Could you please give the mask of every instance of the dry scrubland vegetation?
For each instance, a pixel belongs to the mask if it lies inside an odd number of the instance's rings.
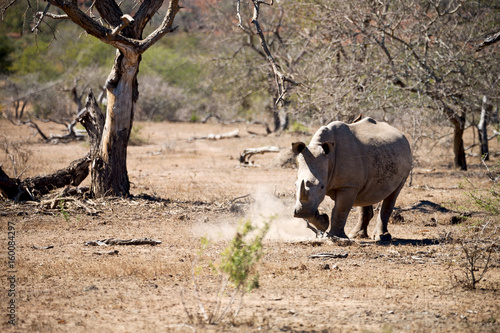
[[[120,133],[132,133],[129,147],[123,140],[112,147],[129,153],[112,167],[127,165],[131,197],[96,199],[83,194],[66,198],[59,190],[29,204],[0,200],[1,254],[8,246],[8,225],[15,226],[17,327],[2,320],[0,330],[94,332],[163,331],[438,332],[494,332],[499,330],[499,169],[499,141],[490,141],[491,162],[481,163],[477,146],[465,162],[464,148],[477,141],[471,130],[482,114],[489,114],[492,128],[498,108],[498,43],[479,49],[480,44],[497,34],[500,13],[497,1],[437,0],[332,1],[310,0],[274,2],[260,12],[259,21],[264,33],[257,35],[254,1],[181,1],[183,8],[175,18],[178,29],[143,54],[139,73],[121,70],[122,60],[139,67],[137,54],[129,48],[158,27],[168,3],[153,18],[134,14],[156,12],[136,9],[159,5],[157,1],[120,1],[119,10],[113,1],[78,1],[79,7],[64,7],[76,17],[95,8],[84,29],[67,20],[39,19],[45,2],[8,1],[1,5],[4,23],[0,26],[0,112],[14,122],[36,121],[45,133],[60,134],[60,128],[41,120],[54,119],[70,124],[91,87],[97,96],[111,71],[106,87],[112,95],[118,79],[128,83],[131,94],[118,93],[114,101],[101,102],[113,116],[113,106],[133,106],[136,95],[132,82],[138,79],[140,96],[135,107],[115,113],[126,118],[134,112],[134,129],[126,128]],[[350,121],[360,114],[386,120],[407,132],[416,159],[413,174],[400,197],[389,229],[394,239],[390,244],[359,241],[346,244],[314,238],[304,221],[292,218],[296,169],[280,167],[274,154],[253,157],[258,167],[241,167],[238,158],[243,149],[274,145],[289,149],[291,141],[308,141],[309,135],[297,134],[333,120]],[[51,173],[90,151],[89,143],[44,144],[25,127],[14,126],[2,117],[0,121],[0,161],[8,175],[25,177]],[[282,135],[252,136],[246,130],[264,134],[263,127],[195,123],[209,116],[222,120],[267,120],[271,130]],[[234,236],[243,220],[262,228],[268,220],[272,223],[263,244]],[[85,246],[85,242],[112,238],[139,239],[148,237],[162,242],[158,246],[136,245]],[[218,141],[188,140],[194,136],[227,132],[239,127],[241,137]],[[133,15],[136,22],[116,35],[107,33],[123,12]],[[243,283],[232,307],[225,311],[234,291],[230,285],[221,293],[227,272]],[[5,314],[9,284],[1,283],[1,314]],[[0,279],[8,281],[8,258],[1,256]],[[261,261],[239,277],[245,259]],[[247,281],[256,286],[253,273],[258,273],[259,287],[246,294]],[[119,194],[129,195],[128,181],[121,181]],[[115,48],[128,48],[112,65]],[[351,228],[358,214],[352,211],[346,229]],[[48,13],[58,13],[58,2],[52,1]],[[333,203],[327,199],[320,210],[329,212]],[[230,246],[241,256],[228,256]],[[273,59],[261,45],[266,41]],[[275,74],[284,79],[277,87]],[[274,58],[274,72],[268,67]],[[120,150],[110,155],[122,157]]]
[[[39,202],[19,203],[0,200],[1,248],[5,254],[8,222],[14,222],[16,230],[16,276],[17,326],[13,328],[2,320],[1,331],[70,331],[75,332],[190,331],[441,332],[494,332],[500,329],[500,259],[498,253],[498,187],[494,187],[485,167],[477,157],[469,157],[469,171],[455,171],[450,164],[449,135],[438,142],[426,142],[414,152],[416,162],[411,181],[404,189],[397,204],[396,214],[388,227],[394,238],[388,245],[357,241],[348,245],[315,238],[303,221],[292,217],[296,169],[277,167],[275,153],[252,158],[259,167],[240,167],[237,158],[244,148],[272,145],[288,148],[291,142],[309,138],[298,134],[250,136],[245,125],[174,123],[137,123],[135,134],[144,144],[128,148],[128,170],[132,185],[130,198],[64,200],[53,208]],[[260,287],[246,294],[237,316],[233,317],[236,306],[216,325],[209,325],[198,308],[201,300],[207,315],[214,313],[221,279],[209,266],[209,262],[218,262],[243,219],[260,226],[273,215],[274,219],[263,245],[264,253],[258,268]],[[18,172],[29,166],[23,177],[53,172],[89,151],[86,143],[50,145],[40,143],[27,127],[16,127],[0,119],[3,169],[13,174],[11,159],[4,152],[5,146],[17,161]],[[161,245],[86,247],[84,242],[113,238],[129,239],[145,237],[161,240]],[[188,141],[191,136],[227,132],[240,127],[241,138],[215,141]],[[7,256],[1,255],[2,318],[5,313]],[[490,142],[492,160],[486,164],[497,178],[499,142]],[[480,277],[489,254],[488,270],[472,290],[469,272]],[[348,219],[348,230],[358,216],[354,210]],[[55,133],[60,129],[44,123],[46,132]],[[466,145],[473,143],[472,131],[466,133]],[[321,208],[328,212],[333,203],[327,200]],[[468,258],[478,259],[473,268],[468,266]],[[328,253],[326,258],[310,257],[319,253]],[[57,198],[57,191],[41,200]],[[497,246],[487,248],[496,236]],[[90,214],[81,204],[95,212]]]

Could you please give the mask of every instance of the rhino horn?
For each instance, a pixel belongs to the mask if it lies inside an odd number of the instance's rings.
[[[308,195],[305,189],[305,183],[303,179],[300,185],[300,187],[299,198],[300,202],[304,202],[308,201]]]

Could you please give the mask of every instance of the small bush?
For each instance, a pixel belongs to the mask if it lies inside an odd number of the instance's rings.
[[[470,236],[461,241],[460,248],[462,253],[460,263],[460,276],[455,276],[456,281],[468,289],[476,289],[477,284],[483,280],[486,273],[489,269],[492,261],[498,253],[500,242],[500,228],[488,222],[483,225],[479,225],[473,226],[468,229]]]
[[[500,185],[498,181],[500,178],[500,160],[491,170],[484,164],[487,169],[487,175],[491,181],[491,187],[485,190],[481,190],[476,187],[470,182],[473,188],[468,194],[475,206],[483,210],[488,213],[496,216],[500,215]]]
[[[470,289],[476,289],[477,284],[483,280],[486,273],[489,269],[492,261],[498,254],[498,250],[500,245],[500,225],[498,217],[500,213],[500,188],[498,183],[500,166],[500,162],[491,170],[484,164],[487,170],[487,175],[491,181],[491,187],[485,190],[477,188],[470,180],[469,183],[472,187],[471,191],[467,193],[471,199],[471,203],[489,215],[485,218],[480,220],[467,226],[465,239],[461,241],[460,249],[461,253],[460,267],[461,275],[456,278],[457,282]]]
[[[230,316],[234,319],[238,314],[241,308],[244,295],[254,289],[259,287],[259,276],[257,270],[258,264],[263,254],[263,240],[269,229],[272,218],[260,228],[254,227],[250,221],[245,221],[240,227],[236,234],[221,255],[220,262],[209,262],[209,266],[220,278],[220,286],[215,303],[210,308],[206,308],[201,299],[196,280],[196,276],[201,273],[202,267],[196,265],[197,261],[193,264],[193,285],[195,297],[198,307],[197,313],[193,313],[184,302],[184,296],[182,295],[182,301],[189,320],[191,324],[195,324],[199,322],[216,325],[221,323],[226,317]],[[201,246],[197,259],[201,259],[209,244],[208,239],[202,237]]]

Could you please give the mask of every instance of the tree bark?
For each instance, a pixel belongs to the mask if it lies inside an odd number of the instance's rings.
[[[448,117],[450,121],[454,127],[453,144],[454,160],[454,164],[455,168],[466,171],[467,169],[467,165],[465,151],[464,147],[463,136],[465,128],[465,116],[463,113],[460,115],[456,113],[453,109],[446,104],[447,103],[442,102],[443,106],[443,110]]]
[[[280,107],[277,109],[273,110],[274,130],[274,132],[281,132],[289,128],[289,118],[288,114],[284,109],[284,107]]]
[[[483,101],[481,111],[480,121],[477,126],[481,152],[481,158],[488,162],[489,159],[489,151],[487,131],[487,112],[490,107],[487,102],[487,97],[483,95]]]
[[[108,102],[105,122],[98,151],[95,157],[91,177],[91,189],[93,194],[98,197],[110,195],[123,196],[128,196],[130,187],[126,163],[128,142],[132,126],[135,104],[138,98],[137,76],[141,55],[131,50],[126,54],[118,50],[114,66],[106,84]]]
[[[465,171],[467,170],[467,165],[463,139],[464,128],[462,123],[453,123],[454,125],[453,147],[454,155],[454,164],[455,168]],[[465,123],[465,120],[462,122]]]

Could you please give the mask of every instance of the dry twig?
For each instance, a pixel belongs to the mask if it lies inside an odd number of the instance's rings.
[[[154,246],[162,243],[161,241],[150,239],[152,238],[132,239],[126,240],[110,238],[108,239],[93,241],[87,241],[83,244],[86,246],[98,246],[121,245],[150,245]]]

